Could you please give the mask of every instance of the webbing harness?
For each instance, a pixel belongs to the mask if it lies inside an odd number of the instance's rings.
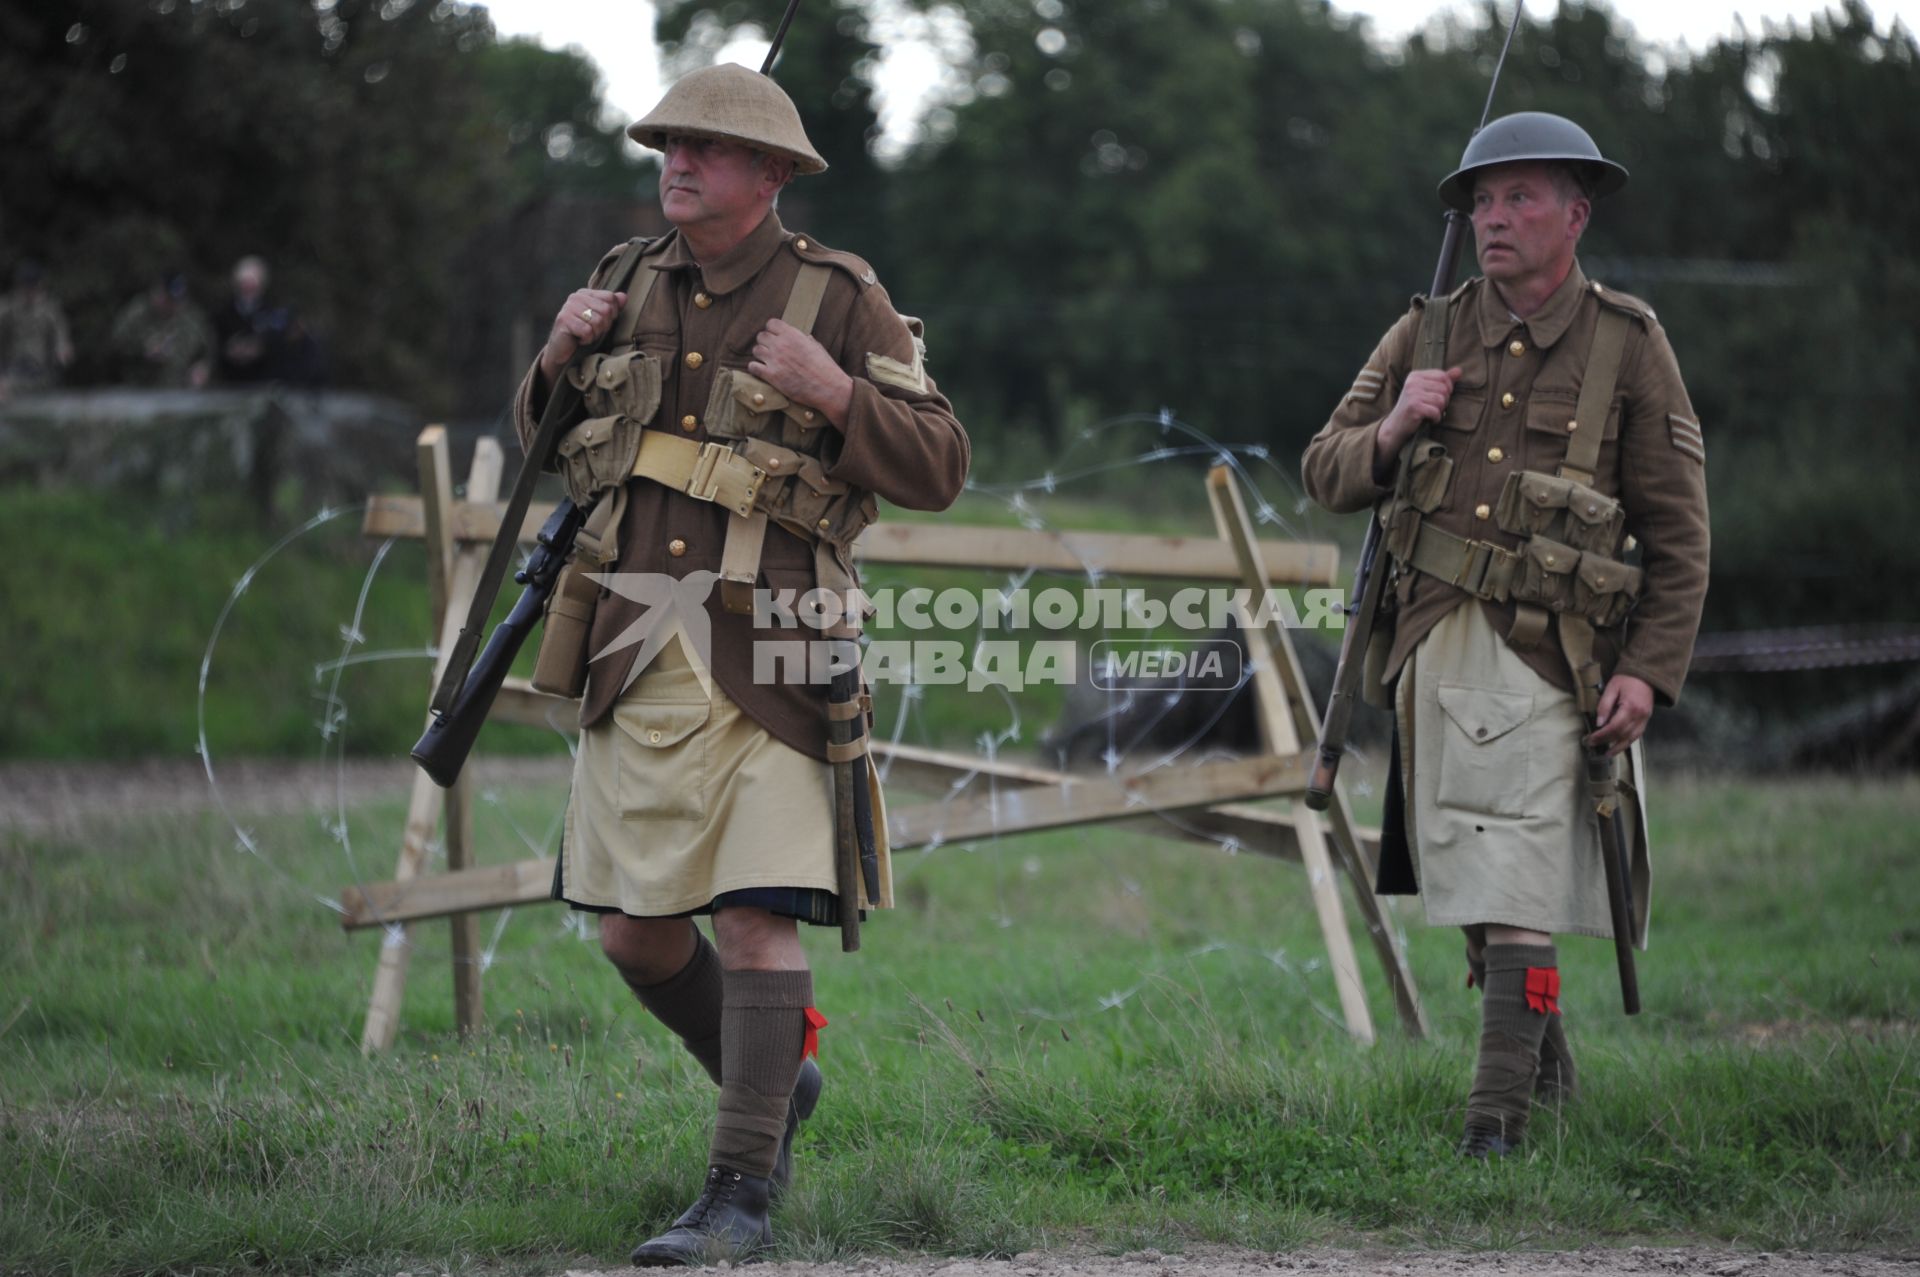
[[[1566,424],[1570,437],[1566,456],[1555,474],[1583,485],[1592,485],[1608,412],[1615,389],[1629,325],[1627,313],[1605,306],[1598,319],[1573,419]],[[1397,561],[1484,600],[1506,602],[1524,554],[1494,542],[1458,536],[1421,518],[1407,550]],[[1571,669],[1583,712],[1590,712],[1597,701],[1601,671],[1593,658],[1595,628],[1585,616],[1560,611],[1558,629],[1561,647]],[[1424,310],[1417,369],[1443,367],[1451,298],[1429,300]],[[1534,603],[1520,602],[1506,639],[1517,651],[1537,646],[1556,613]],[[1424,423],[1402,454],[1399,500],[1404,505],[1413,447],[1426,439],[1430,423]]]

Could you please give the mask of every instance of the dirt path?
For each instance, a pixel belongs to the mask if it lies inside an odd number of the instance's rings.
[[[97,823],[189,814],[218,806],[202,763],[189,759],[106,763],[0,762],[0,831],[65,837]],[[214,771],[227,805],[235,813],[296,812],[331,806],[342,790],[349,802],[407,793],[417,773],[407,759],[351,760],[343,764],[237,760],[217,760]],[[571,764],[567,756],[526,759],[484,757],[473,761],[473,773],[481,785],[564,781]]]
[[[788,1263],[753,1266],[755,1277],[1272,1277],[1277,1274],[1313,1274],[1317,1277],[1632,1277],[1639,1275],[1702,1277],[1913,1277],[1920,1272],[1920,1255],[1889,1256],[1636,1247],[1619,1249],[1593,1248],[1570,1252],[1455,1252],[1364,1250],[1310,1250],[1275,1255],[1228,1249],[1199,1249],[1172,1256],[1149,1250],[1120,1256],[1027,1253],[1005,1261],[941,1259],[871,1260],[842,1265]],[[624,1277],[642,1270],[616,1267],[598,1272],[597,1277]],[[578,1269],[566,1277],[596,1277]]]

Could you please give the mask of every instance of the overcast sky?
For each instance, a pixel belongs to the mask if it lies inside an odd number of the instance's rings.
[[[534,36],[553,49],[575,44],[596,62],[604,78],[606,100],[617,113],[628,119],[644,114],[658,97],[662,86],[652,35],[654,8],[643,0],[494,0],[486,5],[501,34]],[[1757,35],[1767,22],[1806,21],[1830,6],[1815,0],[1612,0],[1612,7],[1645,41],[1700,50],[1733,30],[1740,19]],[[880,79],[883,121],[896,145],[910,132],[917,105],[941,67],[931,47],[909,38],[890,42]],[[1432,0],[1363,0],[1350,4],[1334,1],[1336,11],[1368,16],[1378,36],[1390,39],[1406,35],[1451,6]],[[1920,19],[1920,0],[1868,0],[1868,7],[1882,31],[1896,19],[1911,30]],[[765,45],[731,48],[727,57],[757,67]],[[1551,12],[1555,0],[1531,0],[1529,10],[1537,19]],[[880,30],[888,35],[904,30],[896,23],[881,22]]]

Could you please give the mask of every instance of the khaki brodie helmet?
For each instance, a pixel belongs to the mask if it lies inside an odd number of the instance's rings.
[[[1481,168],[1514,162],[1566,163],[1582,173],[1594,199],[1619,191],[1629,177],[1625,167],[1604,157],[1590,135],[1576,123],[1561,116],[1540,112],[1519,112],[1493,120],[1475,134],[1466,147],[1458,168],[1438,185],[1443,203],[1466,213],[1473,208],[1473,174]]]
[[[627,129],[628,137],[651,149],[664,150],[668,136],[712,138],[735,142],[794,160],[796,174],[820,173],[828,167],[807,138],[793,101],[771,78],[739,65],[721,64],[692,71],[674,84],[650,113]]]

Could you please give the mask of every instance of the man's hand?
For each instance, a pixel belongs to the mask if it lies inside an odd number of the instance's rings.
[[[817,340],[781,319],[773,317],[756,338],[748,370],[797,403],[817,409],[837,427],[843,427],[851,407],[854,382]]]
[[[550,389],[579,349],[598,340],[608,331],[626,301],[627,293],[584,288],[571,294],[558,312],[539,360],[541,374]]]
[[[1376,482],[1392,475],[1401,449],[1425,421],[1438,421],[1444,412],[1455,385],[1462,375],[1460,366],[1444,370],[1425,369],[1410,373],[1394,407],[1376,429],[1374,468]]]
[[[1606,685],[1597,706],[1596,715],[1597,730],[1587,738],[1586,744],[1594,747],[1607,746],[1607,757],[1614,757],[1628,748],[1644,734],[1654,708],[1654,691],[1646,681],[1632,675],[1616,674]]]

